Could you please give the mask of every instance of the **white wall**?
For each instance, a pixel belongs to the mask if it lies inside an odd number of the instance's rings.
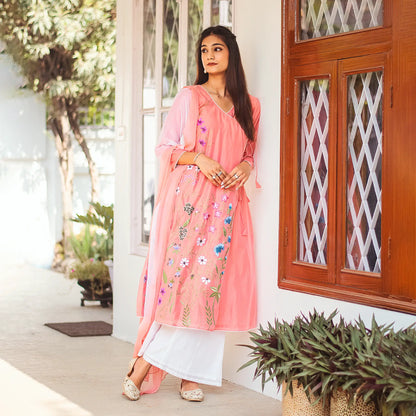
[[[144,261],[143,257],[135,256],[130,254],[130,248],[131,226],[130,222],[131,192],[130,161],[132,122],[133,118],[138,116],[134,114],[132,85],[134,76],[133,47],[138,47],[137,43],[133,45],[133,2],[129,0],[117,0],[117,52],[116,99],[116,127],[118,135],[115,148],[116,160],[115,191],[115,240],[114,253],[113,328],[113,335],[118,338],[132,342],[135,341],[139,321],[136,315],[136,298],[138,283]]]
[[[235,0],[235,30],[242,55],[250,92],[261,100],[262,110],[258,150],[258,177],[263,189],[257,190],[250,182],[248,189],[255,233],[258,280],[259,305],[258,310],[259,321],[263,323],[276,317],[289,321],[302,312],[306,313],[314,308],[329,313],[336,308],[348,321],[360,316],[369,323],[373,313],[380,324],[395,321],[397,327],[407,326],[414,321],[414,317],[409,315],[278,289],[277,284],[278,261],[279,177],[280,143],[281,44],[281,2],[274,0]],[[116,337],[134,342],[138,323],[135,313],[136,290],[144,259],[129,255],[130,228],[130,174],[129,159],[132,110],[131,84],[134,76],[132,58],[132,14],[128,0],[118,0],[118,44],[117,125],[124,126],[126,135],[124,140],[117,143],[116,150],[117,167],[116,172],[116,219],[114,333]],[[248,342],[248,334],[230,333],[227,337],[224,361],[224,378],[257,391],[261,390],[260,381],[252,382],[254,367],[237,373],[237,369],[247,361],[248,349],[235,345]],[[265,390],[265,394],[276,397],[276,387],[270,383]]]

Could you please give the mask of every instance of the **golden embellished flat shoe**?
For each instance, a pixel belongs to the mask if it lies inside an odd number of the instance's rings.
[[[135,401],[139,399],[140,397],[140,391],[134,383],[129,377],[133,373],[134,367],[135,364],[139,357],[135,357],[137,358],[134,358],[130,361],[129,366],[128,372],[122,384],[123,388],[123,394],[129,399]]]
[[[198,402],[202,402],[204,399],[204,395],[203,391],[199,388],[193,390],[187,391],[183,391],[182,388],[182,384],[181,382],[180,394],[182,398],[183,399],[189,401]]]

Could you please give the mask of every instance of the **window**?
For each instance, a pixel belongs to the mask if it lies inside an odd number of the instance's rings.
[[[135,16],[137,38],[135,39],[134,52],[136,56],[136,69],[137,77],[134,81],[135,97],[133,105],[137,110],[137,119],[133,121],[134,131],[131,156],[132,175],[131,238],[131,253],[142,255],[146,254],[157,183],[158,162],[154,151],[163,122],[177,93],[183,86],[193,84],[196,76],[195,51],[194,46],[203,27],[219,24],[232,28],[233,4],[232,0],[136,0]]]
[[[394,3],[390,0],[337,0],[327,1],[301,0],[293,1],[285,0],[284,5],[283,37],[284,41],[283,68],[281,175],[281,202],[279,264],[279,287],[287,289],[412,313],[416,313],[416,287],[415,198],[416,176],[410,160],[416,160],[416,144],[404,131],[411,131],[412,108],[416,105],[416,100],[409,87],[414,84],[416,53],[405,48],[416,42],[416,32],[412,19],[416,18],[416,3],[403,0]]]

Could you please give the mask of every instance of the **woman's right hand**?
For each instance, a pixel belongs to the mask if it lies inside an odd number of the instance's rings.
[[[201,171],[207,178],[210,182],[216,186],[221,186],[221,184],[228,175],[227,173],[218,162],[214,160],[203,154],[201,154],[196,158],[195,164],[199,167]]]

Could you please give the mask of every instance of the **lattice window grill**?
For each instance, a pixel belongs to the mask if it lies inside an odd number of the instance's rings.
[[[300,5],[300,36],[301,40],[315,38],[364,29],[383,25],[383,0],[323,0],[319,1],[313,0],[301,0]]]
[[[329,121],[329,102],[328,98],[329,86],[329,80],[313,80],[302,82],[301,87],[300,145],[301,149],[299,175],[300,175],[298,244],[299,248],[298,256],[299,260],[316,264],[327,264],[327,221],[328,213],[327,202],[328,180],[328,150],[327,145]]]
[[[175,0],[166,0],[164,11],[164,54],[163,73],[164,77],[163,84],[163,97],[172,98],[177,94],[179,82],[178,81],[178,66],[179,62],[178,57],[179,29],[179,3]]]
[[[144,10],[145,14],[144,19],[145,24],[144,33],[144,39],[143,43],[144,47],[143,52],[143,60],[144,62],[143,67],[145,71],[143,81],[143,86],[146,88],[155,88],[155,56],[154,52],[155,48],[156,24],[156,4],[155,0],[147,0],[145,4]]]
[[[377,273],[381,271],[381,202],[382,198],[381,177],[382,137],[382,108],[383,86],[383,73],[381,71],[351,75],[348,80],[348,90],[349,114],[352,114],[352,119],[348,121],[348,141],[347,228],[346,266],[350,269]]]

